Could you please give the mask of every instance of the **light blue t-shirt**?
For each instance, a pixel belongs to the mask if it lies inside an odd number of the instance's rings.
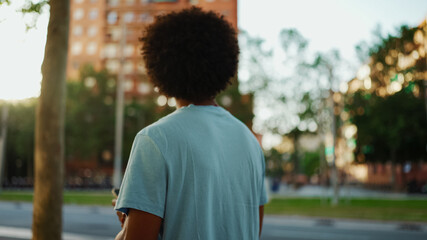
[[[267,202],[267,198],[264,183],[265,166],[263,153],[255,137],[246,126],[221,107],[189,105],[178,110],[140,131],[135,138],[115,209],[127,213],[129,208],[141,210],[163,218],[163,229],[160,238],[165,239],[196,240],[259,239],[259,207]]]

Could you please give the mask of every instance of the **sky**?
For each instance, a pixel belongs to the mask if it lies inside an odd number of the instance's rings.
[[[266,40],[266,46],[274,49],[277,58],[280,58],[279,33],[283,28],[295,28],[305,37],[309,40],[310,49],[314,51],[324,50],[338,48],[346,59],[354,59],[354,46],[359,42],[364,40],[369,42],[372,37],[372,32],[380,23],[384,33],[393,32],[396,27],[402,24],[413,26],[417,25],[427,16],[427,1],[422,0],[299,0],[238,0],[238,23],[240,29],[247,31],[250,35],[260,37]],[[43,59],[44,47],[46,39],[46,31],[48,20],[48,10],[40,16],[34,29],[26,31],[26,24],[33,22],[31,16],[24,17],[16,9],[23,5],[24,0],[14,0],[11,5],[0,7],[0,77],[0,99],[14,100],[29,97],[38,96],[41,78],[40,67]],[[280,67],[281,60],[277,59],[277,66]]]
[[[238,0],[238,20],[239,28],[247,31],[252,35],[264,38],[271,47],[279,47],[279,32],[285,28],[296,28],[308,41],[313,50],[322,51],[334,48],[339,49],[344,57],[349,59],[355,56],[354,48],[357,43],[363,40],[368,41],[372,40],[372,32],[376,29],[377,25],[381,25],[383,33],[394,32],[395,28],[403,24],[414,26],[419,25],[427,15],[427,1],[423,0],[296,0]]]
[[[0,6],[0,90],[0,100],[7,100],[11,101],[31,97],[38,96],[40,91],[41,73],[41,64],[43,59],[44,49],[46,39],[47,25],[49,16],[47,12],[39,17],[35,28],[26,32],[26,24],[32,23],[32,16],[27,16],[23,17],[21,13],[18,13],[16,9],[24,4],[24,0],[14,0],[10,6]]]

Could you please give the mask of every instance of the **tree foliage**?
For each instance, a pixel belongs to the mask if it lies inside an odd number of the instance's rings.
[[[108,73],[105,71],[96,72],[91,66],[84,66],[81,70],[79,81],[68,81],[67,86],[68,93],[66,104],[66,141],[67,151],[66,155],[68,160],[87,160],[95,158],[102,155],[104,149],[112,150],[114,143],[114,108],[115,86],[114,79],[110,79]]]
[[[40,0],[42,1],[35,2],[31,1],[27,1],[26,4],[21,10],[22,13],[34,13],[38,14],[42,13],[43,7],[48,4],[49,4],[49,0]]]
[[[368,85],[347,96],[346,105],[351,117],[351,121],[357,126],[357,145],[355,153],[357,161],[380,162],[392,161],[394,163],[402,163],[408,161],[414,162],[427,159],[426,146],[427,132],[426,115],[424,103],[425,95],[424,74],[427,64],[422,41],[424,33],[422,27],[410,28],[402,25],[396,35],[380,36],[379,41],[369,49],[370,60],[368,64],[369,68],[369,78],[356,80],[353,81],[368,81]]]
[[[24,178],[27,180],[18,184],[23,186],[27,186],[32,184],[33,169],[34,149],[34,128],[36,99],[29,99],[20,103],[10,104],[9,107],[9,117],[7,125],[8,129],[8,134],[6,143],[5,164],[6,171],[3,173],[7,174],[4,180],[6,185],[12,181],[11,176]],[[29,179],[25,178],[29,177]]]
[[[236,78],[234,78],[231,85],[225,90],[219,94],[216,98],[216,102],[220,105],[226,109],[231,113],[238,119],[247,125],[252,130],[252,122],[254,117],[253,108],[253,93],[242,94],[239,89],[239,83]]]
[[[10,0],[0,0],[0,5],[5,4],[9,5],[11,2]]]
[[[79,78],[67,81],[66,86],[67,90],[65,120],[65,158],[67,162],[72,161],[82,162],[95,161],[99,166],[112,167],[112,159],[107,155],[113,155],[114,147],[115,101],[116,78],[105,70],[97,71],[89,64],[81,68]],[[25,101],[10,105],[10,118],[8,126],[8,141],[6,155],[8,169],[7,178],[9,184],[12,177],[32,177],[33,168],[34,134],[34,115],[37,103],[36,99],[30,99]],[[154,97],[140,99],[128,98],[126,102],[124,114],[123,160],[127,161],[133,140],[138,131],[174,110],[168,106],[159,107],[156,103]]]
[[[381,96],[391,94],[386,91],[381,95],[382,88],[386,90],[394,81],[401,81],[399,74],[403,74],[404,78],[402,85],[404,87],[414,84],[423,84],[419,82],[425,79],[421,73],[425,71],[427,64],[425,54],[422,56],[424,49],[423,35],[425,37],[425,31],[420,27],[411,28],[405,25],[404,25],[399,28],[397,35],[377,36],[381,39],[376,44],[369,49],[370,59],[370,77],[372,81],[372,87],[369,92],[375,91],[375,94]]]
[[[244,70],[248,72],[248,78],[243,83],[243,88],[247,91],[252,91],[255,97],[256,108],[263,108],[263,114],[267,113],[268,117],[261,116],[263,124],[259,128],[264,132],[268,132],[280,135],[285,135],[293,139],[294,151],[289,158],[293,170],[291,174],[296,177],[300,173],[313,174],[313,163],[320,163],[320,154],[309,154],[310,157],[306,157],[298,143],[301,136],[305,134],[316,134],[321,135],[331,130],[331,112],[332,106],[330,106],[331,90],[337,91],[340,78],[340,73],[345,65],[344,61],[337,50],[331,50],[326,52],[310,53],[309,48],[309,42],[295,29],[283,29],[280,34],[280,40],[284,56],[283,65],[278,73],[273,67],[274,51],[265,48],[263,39],[253,37],[244,32],[241,36],[241,42],[244,47],[242,59]],[[272,168],[270,175],[277,175],[282,172],[276,152],[267,152],[267,159]]]
[[[67,103],[66,131],[67,159],[71,161],[95,161],[99,164],[106,166],[112,166],[112,159],[105,157],[105,153],[110,153],[106,156],[113,155],[114,147],[115,106],[116,102],[116,76],[110,74],[105,70],[97,71],[90,65],[84,65],[80,71],[80,75],[79,80],[69,81],[67,85],[68,92]],[[160,108],[156,103],[155,96],[140,98],[127,98],[124,111],[124,127],[122,159],[127,160],[130,152],[134,137],[141,129],[173,111],[173,108],[166,105]]]
[[[275,149],[273,147],[272,149],[266,152],[265,151],[266,169],[266,175],[273,178],[282,178],[286,172],[285,173],[285,169],[284,165],[285,163],[283,154],[282,154]]]
[[[427,136],[427,131],[423,100],[418,97],[414,96],[411,90],[406,88],[392,95],[384,97],[373,95],[368,98],[361,92],[357,92],[353,97],[354,104],[349,105],[350,111],[354,113],[352,121],[358,128],[357,137],[357,145],[355,153],[357,161],[381,162],[385,162],[394,158],[398,162],[402,163],[406,161],[416,162],[427,158],[425,149]]]

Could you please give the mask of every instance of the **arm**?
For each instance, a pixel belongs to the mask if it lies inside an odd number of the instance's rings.
[[[157,240],[160,228],[162,223],[162,219],[158,216],[142,211],[134,209],[129,209],[129,212],[124,224],[122,231],[119,232],[115,239],[116,240]]]
[[[121,228],[123,228],[126,217],[126,214],[122,213],[124,212],[116,211],[116,215],[117,215],[119,220],[121,224]],[[117,199],[118,198],[112,200],[112,206],[115,207],[116,205]]]
[[[259,225],[260,223],[259,232],[259,236],[261,236],[263,222],[264,214],[264,206],[262,205],[263,206],[259,206]]]
[[[155,142],[148,136],[141,133],[136,136],[134,141],[126,170],[120,190],[116,205],[115,210],[128,212],[124,222],[122,231],[117,235],[116,240],[129,240],[138,239],[149,240],[153,239],[157,240],[162,219],[166,204],[167,180],[167,169],[165,160],[160,150]],[[124,219],[119,216],[120,220]]]

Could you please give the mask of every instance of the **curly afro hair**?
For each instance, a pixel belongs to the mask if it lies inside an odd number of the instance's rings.
[[[156,17],[155,22],[148,26],[140,40],[142,44],[142,54],[150,81],[159,88],[160,92],[168,96],[195,102],[199,102],[212,99],[230,83],[230,79],[235,76],[238,64],[239,49],[236,32],[232,26],[221,16],[211,11],[206,12],[199,8],[194,7],[178,12],[174,12]]]

